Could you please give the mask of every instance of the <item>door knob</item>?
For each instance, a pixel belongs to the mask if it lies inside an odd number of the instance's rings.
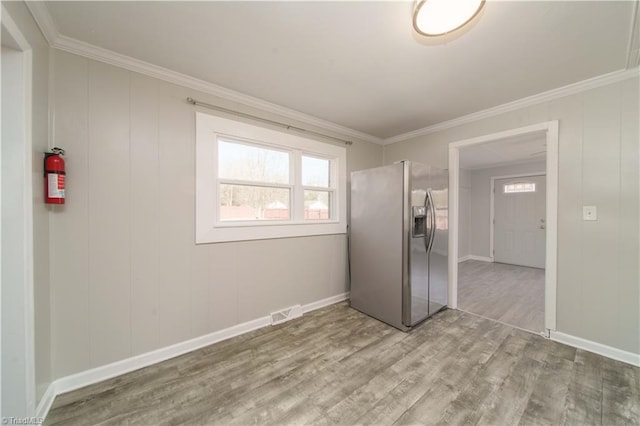
[[[545,226],[544,225],[540,225],[540,229],[545,229]]]

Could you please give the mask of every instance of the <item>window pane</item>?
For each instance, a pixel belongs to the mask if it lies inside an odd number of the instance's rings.
[[[305,190],[304,193],[305,198],[304,207],[304,219],[330,219],[331,193],[327,191],[317,191]]]
[[[227,221],[260,220],[288,220],[290,217],[290,190],[287,188],[275,188],[240,185],[236,185],[220,184],[220,221]]]
[[[504,185],[504,193],[513,193],[532,192],[536,192],[536,183],[514,183],[512,184],[508,184]]]
[[[312,157],[302,156],[302,183],[304,186],[329,187],[330,182],[329,178],[330,174],[330,160]]]
[[[241,144],[227,141],[219,140],[218,147],[218,172],[220,178],[250,181],[286,184],[290,184],[289,173],[289,153],[260,147]]]

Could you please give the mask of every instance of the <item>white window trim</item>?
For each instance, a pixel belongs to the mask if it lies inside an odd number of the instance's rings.
[[[309,139],[296,135],[212,115],[196,112],[196,207],[196,244],[307,236],[346,233],[346,148]],[[303,155],[332,159],[331,188],[316,188],[320,190],[335,191],[330,220],[218,222],[217,217],[218,213],[217,140],[220,136],[277,148],[294,151],[293,165]],[[294,184],[301,181],[300,170],[297,170],[292,183],[292,197],[300,197],[294,192],[312,188]],[[299,208],[298,203],[293,203],[292,208]]]

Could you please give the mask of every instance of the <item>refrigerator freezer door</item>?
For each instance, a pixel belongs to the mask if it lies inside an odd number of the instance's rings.
[[[351,176],[351,214],[350,237],[351,283],[351,307],[398,328],[406,330],[402,322],[403,255],[403,234],[404,218],[403,199],[404,165],[400,163],[393,165],[355,172]]]
[[[429,315],[432,315],[447,305],[448,301],[448,297],[447,293],[448,289],[448,171],[434,168],[432,167],[430,177],[431,190],[435,212],[435,233],[429,257]]]
[[[429,260],[427,249],[429,237],[432,231],[429,224],[431,215],[428,201],[427,192],[430,186],[430,167],[416,163],[406,163],[410,170],[409,185],[410,193],[409,202],[411,211],[423,213],[423,218],[417,218],[414,214],[411,220],[413,228],[417,227],[416,220],[420,220],[423,231],[419,234],[414,232],[408,237],[409,244],[408,291],[403,292],[405,310],[404,319],[405,325],[412,326],[426,319],[429,315]]]

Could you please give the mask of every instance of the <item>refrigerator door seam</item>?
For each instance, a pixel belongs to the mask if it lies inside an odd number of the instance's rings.
[[[412,317],[411,300],[412,296],[411,287],[411,276],[409,268],[411,263],[411,252],[410,248],[411,240],[410,230],[411,230],[410,221],[411,211],[410,200],[411,178],[411,163],[408,161],[403,161],[403,203],[402,207],[403,227],[403,267],[402,274],[403,272],[402,299],[402,322],[406,327],[411,327],[412,323],[411,319]]]

